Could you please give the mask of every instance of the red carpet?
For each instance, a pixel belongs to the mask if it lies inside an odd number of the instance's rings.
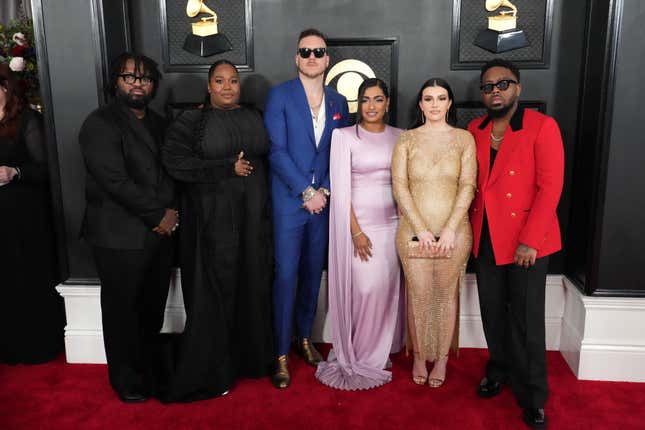
[[[522,429],[521,412],[507,388],[495,399],[479,399],[475,393],[487,355],[486,350],[462,349],[459,358],[450,360],[446,384],[438,389],[414,385],[410,378],[411,359],[400,354],[394,357],[393,382],[380,388],[362,392],[341,392],[323,386],[314,379],[313,370],[295,357],[292,361],[293,383],[286,391],[275,390],[268,379],[240,381],[227,397],[188,404],[163,405],[154,399],[141,404],[122,404],[108,386],[106,366],[100,365],[68,365],[63,358],[49,364],[30,366],[0,366],[0,430],[131,429],[308,429]],[[547,405],[550,429],[645,429],[645,384],[577,381],[559,353],[549,352],[548,360],[551,395]]]

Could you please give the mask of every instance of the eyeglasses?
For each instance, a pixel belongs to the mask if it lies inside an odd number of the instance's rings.
[[[320,48],[299,48],[297,51],[300,56],[305,59],[309,58],[311,53],[313,52],[315,58],[323,58],[326,53],[326,48],[322,47]]]
[[[496,87],[501,91],[504,91],[509,88],[510,84],[517,84],[518,82],[514,80],[508,79],[504,79],[494,83],[490,83],[484,84],[480,86],[480,90],[485,94],[489,94],[493,92],[493,88]]]
[[[124,74],[117,75],[122,78],[125,83],[129,85],[133,85],[135,84],[138,79],[143,87],[151,84],[154,82],[152,78],[148,76],[138,76],[133,74],[128,73]]]

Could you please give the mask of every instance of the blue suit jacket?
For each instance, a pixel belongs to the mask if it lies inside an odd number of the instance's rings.
[[[326,125],[318,147],[316,147],[311,115],[304,88],[299,77],[276,86],[270,90],[266,102],[264,120],[271,144],[269,155],[274,212],[281,214],[297,213],[302,210],[302,192],[310,185],[317,189],[322,186],[329,189],[329,163],[331,136],[333,129],[348,126],[348,110],[346,98],[329,87],[324,87],[325,95]]]

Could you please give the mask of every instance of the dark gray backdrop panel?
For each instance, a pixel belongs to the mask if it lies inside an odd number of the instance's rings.
[[[452,18],[452,1],[390,0],[356,1],[330,0],[323,2],[293,0],[257,1],[253,3],[254,26],[253,30],[254,72],[242,74],[243,99],[262,106],[269,87],[295,76],[294,57],[298,32],[309,26],[318,27],[331,38],[375,38],[395,36],[399,39],[398,85],[398,110],[395,121],[398,126],[406,126],[410,118],[410,109],[420,85],[431,76],[445,77],[453,87],[457,100],[479,100],[478,70],[455,71],[450,69]],[[45,23],[50,60],[54,117],[59,157],[60,187],[66,224],[65,228],[71,280],[82,279],[95,273],[88,250],[78,239],[78,229],[84,208],[83,187],[83,167],[76,135],[83,119],[99,103],[94,78],[95,51],[91,41],[78,36],[91,33],[91,14],[86,2],[75,0],[73,9],[57,0],[43,0],[46,6]],[[565,148],[568,156],[574,152],[569,149],[575,136],[578,91],[585,16],[581,13],[587,0],[554,0],[552,68],[522,71],[523,100],[543,100],[548,106],[547,114],[556,115],[565,136]],[[163,60],[160,25],[160,0],[129,0],[133,49],[143,52],[162,64]],[[166,72],[153,107],[163,113],[168,102],[192,102],[203,98],[206,88],[206,72]],[[551,272],[563,272],[562,253],[552,259]],[[560,208],[567,208],[569,193],[567,184]],[[567,210],[561,211],[560,215],[566,235]],[[217,11],[218,4],[213,2],[213,9]]]

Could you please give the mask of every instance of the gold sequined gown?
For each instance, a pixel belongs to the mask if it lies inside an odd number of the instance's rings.
[[[447,355],[451,346],[458,347],[458,306],[459,288],[472,246],[472,232],[468,217],[468,210],[476,188],[477,167],[475,142],[471,134],[465,130],[454,128],[447,130],[427,130],[421,127],[401,133],[394,150],[392,165],[393,192],[401,214],[396,240],[406,279],[407,298],[414,322],[419,352],[424,359],[432,361]],[[412,238],[427,230],[438,236],[446,225],[456,231],[456,246],[449,259],[411,259],[407,257],[407,244]],[[454,312],[457,319],[452,337],[449,332],[450,326],[449,316]]]

